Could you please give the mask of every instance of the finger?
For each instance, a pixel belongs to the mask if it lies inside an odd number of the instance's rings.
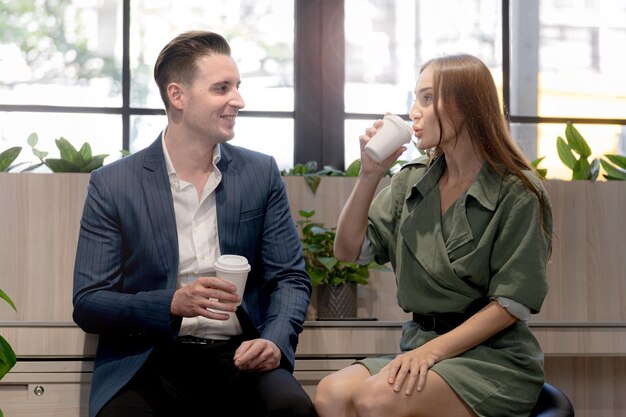
[[[235,293],[237,288],[236,285],[231,282],[221,278],[215,277],[201,277],[196,280],[196,282],[206,288],[215,289],[223,291],[229,293]]]
[[[262,344],[258,343],[258,339],[251,342],[246,350],[235,358],[235,366],[236,366],[242,369],[249,369],[256,358],[262,353],[263,349]]]
[[[387,366],[388,366],[388,376],[387,380],[389,384],[393,384],[395,382],[396,378],[399,368],[398,362],[394,361],[391,361]]]
[[[420,393],[422,391],[425,385],[429,368],[428,364],[425,364],[420,367],[419,376],[419,377],[416,390]]]
[[[409,374],[410,374],[407,383],[405,387],[405,395],[410,396],[412,395],[415,389],[416,385],[418,381],[418,376],[420,373],[420,369],[416,362],[411,367]]]
[[[400,392],[405,382],[406,378],[409,373],[410,367],[405,364],[403,362],[403,364],[397,374],[393,388],[395,392]]]

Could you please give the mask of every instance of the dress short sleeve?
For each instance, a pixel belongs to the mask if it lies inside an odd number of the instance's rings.
[[[501,228],[493,243],[493,248],[490,262],[491,278],[489,286],[489,296],[493,298],[500,297],[508,298],[528,307],[533,313],[537,313],[540,309],[547,292],[547,262],[551,243],[552,221],[549,201],[542,186],[540,188],[546,202],[546,208],[542,215],[540,202],[533,193],[524,189],[521,195],[505,199]],[[519,187],[514,187],[512,191],[520,191]]]

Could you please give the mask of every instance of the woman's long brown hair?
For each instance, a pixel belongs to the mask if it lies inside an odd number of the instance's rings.
[[[508,172],[520,179],[526,188],[535,194],[541,205],[541,221],[544,226],[544,213],[548,204],[541,193],[523,171],[527,170],[533,172],[531,165],[511,137],[508,126],[501,109],[495,84],[489,69],[480,59],[468,54],[457,54],[432,59],[421,67],[420,73],[429,67],[433,70],[434,111],[441,127],[441,121],[438,103],[440,99],[448,110],[448,115],[460,114],[461,118],[461,126],[455,126],[457,133],[462,128],[467,129],[475,148],[483,159],[497,172],[503,176]],[[431,158],[442,154],[441,148],[437,147],[430,151]],[[453,124],[456,117],[450,117]]]

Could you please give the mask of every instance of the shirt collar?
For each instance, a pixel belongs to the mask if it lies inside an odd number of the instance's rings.
[[[482,166],[476,178],[467,191],[466,196],[472,196],[480,204],[487,209],[492,211],[495,210],[502,185],[502,178],[486,161]],[[441,156],[434,160],[423,177],[412,188],[411,197],[417,192],[425,196],[436,187],[441,176],[446,166],[445,157]]]

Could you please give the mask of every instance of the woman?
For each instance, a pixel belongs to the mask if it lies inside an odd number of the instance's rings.
[[[513,143],[500,108],[495,84],[487,67],[478,59],[469,55],[456,55],[431,60],[422,67],[415,91],[416,99],[410,113],[418,148],[427,152],[427,156],[411,162],[395,175],[391,184],[374,199],[376,187],[384,174],[405,149],[401,148],[380,164],[374,162],[362,150],[384,121],[379,120],[360,137],[362,166],[356,185],[340,216],[335,243],[335,256],[341,260],[367,262],[373,258],[382,263],[390,261],[396,274],[398,303],[406,312],[413,312],[413,319],[403,325],[400,347],[402,353],[394,357],[368,358],[324,378],[316,390],[315,405],[320,417],[368,416],[411,417],[528,416],[538,396],[544,380],[542,351],[525,322],[531,313],[538,313],[547,292],[546,266],[551,244],[551,209],[547,194],[526,160]]]

